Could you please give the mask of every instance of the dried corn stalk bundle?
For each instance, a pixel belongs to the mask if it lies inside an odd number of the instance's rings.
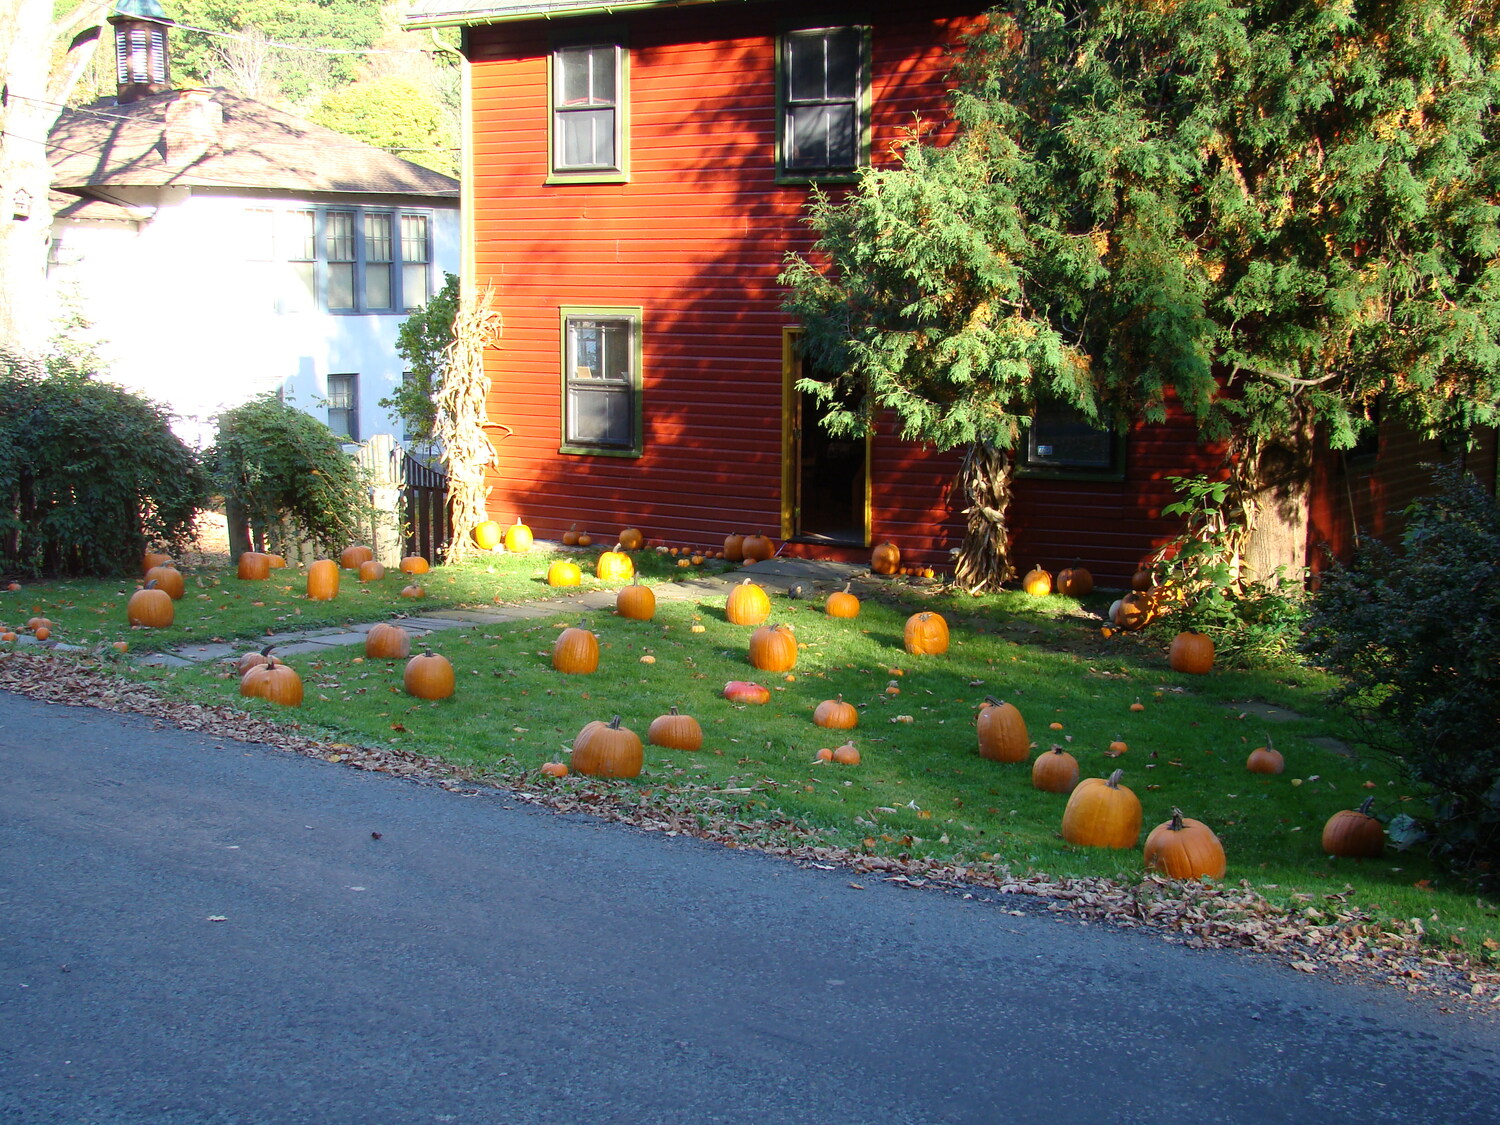
[[[449,501],[453,533],[447,552],[447,561],[457,562],[477,551],[469,530],[486,519],[486,500],[490,490],[485,483],[486,468],[495,460],[495,450],[486,432],[486,427],[509,430],[486,421],[486,401],[491,382],[484,369],[484,350],[502,334],[502,316],[493,306],[493,287],[487,285],[479,294],[463,293],[454,322],[454,338],[449,347],[436,403],[435,435],[442,445],[449,478]]]

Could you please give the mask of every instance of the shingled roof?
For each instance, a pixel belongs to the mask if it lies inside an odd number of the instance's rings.
[[[49,155],[56,188],[151,186],[272,188],[296,191],[413,195],[458,198],[459,181],[257,101],[217,88],[155,94],[121,106],[109,101],[63,112],[49,137]],[[222,107],[221,123],[214,106]]]

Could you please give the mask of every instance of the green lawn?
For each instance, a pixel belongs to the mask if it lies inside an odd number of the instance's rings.
[[[366,660],[360,647],[289,659],[307,683],[307,701],[295,714],[237,695],[237,681],[223,664],[170,672],[115,665],[177,696],[227,703],[320,731],[336,741],[416,751],[519,784],[599,789],[598,781],[538,777],[541,763],[561,758],[584,723],[617,715],[643,737],[652,719],[674,705],[700,719],[707,742],[695,753],[647,748],[645,772],[634,782],[601,783],[646,801],[769,826],[791,821],[830,846],[1057,876],[1140,877],[1140,851],[1077,848],[1057,834],[1065,798],[1032,789],[1029,763],[1002,765],[977,757],[973,717],[991,694],[1019,706],[1039,751],[1060,743],[1078,758],[1085,778],[1119,769],[1144,806],[1146,831],[1169,817],[1174,806],[1212,826],[1227,848],[1230,881],[1244,880],[1282,904],[1322,903],[1327,895],[1390,919],[1420,918],[1431,940],[1486,954],[1500,936],[1496,906],[1416,855],[1392,853],[1377,861],[1331,860],[1318,845],[1328,816],[1374,794],[1379,813],[1392,814],[1413,799],[1384,760],[1331,750],[1315,740],[1350,740],[1351,732],[1321,699],[1330,681],[1305,667],[1186,676],[1168,670],[1161,637],[1101,637],[1095,612],[1112,599],[1033,598],[1018,592],[980,598],[924,593],[895,581],[851,620],[828,618],[819,600],[773,599],[772,619],[793,625],[801,646],[797,667],[788,675],[758,673],[746,661],[749,628],[728,624],[720,596],[697,603],[663,602],[650,623],[560,603],[558,617],[435,633],[429,643],[459,670],[456,696],[434,704],[403,693],[400,664]],[[385,618],[411,607],[398,596],[405,575],[366,585],[346,579],[334,603],[309,603],[296,579],[241,584],[230,572],[194,575],[173,627],[154,634],[122,627],[125,584],[39,584],[5,595],[0,618],[12,624],[39,605],[56,624],[56,638],[93,646],[127,638],[136,652],[216,636],[250,641],[270,631]],[[432,572],[422,607],[491,605],[553,595],[542,579],[549,556],[509,556]],[[859,727],[849,733],[864,757],[858,767],[817,762],[816,751],[844,740],[810,721],[816,703],[837,694],[861,708]],[[592,676],[565,676],[552,670],[549,653],[558,630],[582,619],[601,637],[602,667]],[[945,656],[913,657],[902,651],[903,620],[916,608],[936,608],[948,618],[954,643]],[[1243,761],[1270,734],[1288,762],[1281,776],[1251,775]],[[719,694],[730,679],[755,679],[772,689],[767,706],[732,705]],[[649,576],[677,575],[674,561],[648,552],[636,556]],[[1245,703],[1256,700],[1302,717],[1268,724]],[[1129,744],[1124,755],[1108,756],[1114,739]]]

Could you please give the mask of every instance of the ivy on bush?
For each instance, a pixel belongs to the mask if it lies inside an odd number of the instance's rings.
[[[0,568],[9,573],[56,576],[107,576],[137,572],[147,544],[179,556],[191,541],[197,512],[208,504],[207,482],[191,451],[171,430],[165,409],[140,396],[90,377],[65,357],[54,357],[44,369],[0,359]]]
[[[321,556],[336,555],[346,546],[361,539],[372,518],[368,488],[355,461],[343,451],[340,439],[322,422],[268,394],[220,414],[216,444],[205,453],[205,462],[229,509],[238,508],[248,521],[255,548],[293,555],[306,542]]]
[[[1369,744],[1394,758],[1407,778],[1430,798],[1430,815],[1418,815],[1434,852],[1493,881],[1500,875],[1500,572],[1500,505],[1471,478],[1451,469],[1436,474],[1437,493],[1411,506],[1398,552],[1373,540],[1361,548],[1349,565],[1328,571],[1313,599],[1304,648],[1348,681],[1333,697],[1362,719]]]

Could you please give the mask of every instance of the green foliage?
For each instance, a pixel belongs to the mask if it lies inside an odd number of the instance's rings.
[[[192,540],[195,516],[207,501],[207,483],[190,450],[171,432],[167,411],[153,402],[88,376],[63,355],[52,356],[45,375],[0,361],[0,567],[11,574],[104,576],[137,573],[145,546],[159,546],[175,556]]]
[[[436,398],[447,359],[447,351],[454,339],[453,326],[459,303],[459,277],[447,272],[444,285],[427,304],[412,312],[402,323],[398,331],[397,350],[404,360],[409,374],[391,396],[380,400],[379,406],[400,414],[412,438],[429,439],[433,437],[436,414]]]
[[[301,542],[310,541],[321,555],[337,555],[346,545],[362,540],[372,517],[368,489],[356,462],[343,452],[340,440],[325,424],[267,394],[221,414],[216,444],[204,457],[227,504],[237,505],[247,514],[256,542],[279,554],[294,554]]]
[[[1410,780],[1433,798],[1425,826],[1434,850],[1460,865],[1494,874],[1500,871],[1500,505],[1472,479],[1449,469],[1438,474],[1439,493],[1412,506],[1399,553],[1370,540],[1349,565],[1328,572],[1313,599],[1305,648],[1328,668],[1348,679],[1333,697],[1364,720],[1368,740],[1391,756]]]
[[[1036,401],[1054,396],[1106,421],[1161,418],[1173,393],[1210,436],[1265,443],[1319,422],[1335,448],[1352,444],[1375,397],[1422,431],[1459,431],[1500,420],[1500,235],[1497,231],[1496,32],[1494,7],[1469,0],[1386,0],[1332,5],[1311,0],[1062,3],[1019,0],[972,40],[959,63],[954,137],[909,139],[897,168],[868,171],[843,203],[816,197],[809,220],[819,238],[811,255],[789,257],[785,274],[809,359],[828,374],[803,383],[831,405],[830,427],[857,431],[880,409],[895,410],[904,434],[946,447],[978,439],[1009,447]],[[838,382],[869,390],[862,407],[844,411],[834,405]]]
[[[364,79],[326,95],[309,116],[313,122],[359,139],[388,152],[450,176],[458,175],[458,144],[446,109],[430,91],[408,78],[392,75]]]

